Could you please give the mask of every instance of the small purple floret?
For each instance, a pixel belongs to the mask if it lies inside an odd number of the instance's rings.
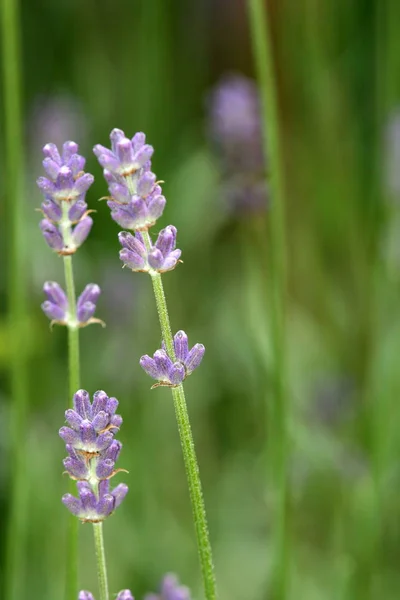
[[[147,374],[159,382],[155,385],[168,386],[177,386],[199,366],[204,355],[205,349],[202,344],[195,344],[189,352],[188,338],[184,331],[178,331],[174,337],[174,341],[175,363],[167,353],[165,346],[154,353],[153,358],[147,355],[142,356],[140,360],[140,364]]]
[[[69,306],[67,297],[60,285],[55,282],[46,282],[43,289],[48,299],[41,305],[43,311],[52,322],[62,325],[73,325],[83,327],[95,322],[102,322],[93,318],[96,308],[96,304],[101,291],[98,285],[94,284],[88,284],[77,300],[76,315],[77,323],[69,313]]]
[[[134,271],[153,271],[161,273],[174,269],[181,255],[181,250],[175,248],[177,231],[175,227],[171,225],[161,231],[158,236],[156,243],[148,251],[144,243],[141,233],[137,232],[133,235],[125,231],[120,233],[118,237],[122,248],[120,252],[120,258],[126,267]]]

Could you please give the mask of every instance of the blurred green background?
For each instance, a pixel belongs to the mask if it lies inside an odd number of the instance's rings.
[[[51,600],[63,598],[67,512],[59,500],[69,485],[62,473],[63,445],[57,434],[68,398],[66,331],[56,327],[52,333],[40,308],[44,280],[63,281],[62,261],[46,247],[38,227],[41,198],[34,181],[41,173],[41,147],[47,142],[77,141],[96,180],[86,199],[97,211],[91,235],[74,259],[77,291],[94,281],[103,289],[96,315],[108,322],[105,330],[94,326],[82,331],[82,386],[92,393],[98,388],[118,397],[124,421],[119,437],[124,445],[119,465],[130,471],[117,477],[131,487],[126,501],[104,527],[111,593],[129,586],[137,598],[157,586],[164,572],[175,571],[197,599],[203,597],[184,470],[171,397],[166,389],[150,390],[151,381],[139,368],[138,359],[160,346],[160,332],[149,277],[121,270],[116,226],[105,203],[97,203],[107,188],[90,148],[96,143],[107,145],[110,129],[120,127],[130,136],[142,130],[155,149],[153,166],[169,203],[157,228],[174,223],[184,263],[164,278],[173,330],[185,329],[192,343],[203,342],[207,350],[202,367],[186,382],[187,397],[205,493],[220,599],[267,600],[273,560],[272,537],[277,498],[267,484],[266,430],[272,393],[269,317],[268,221],[273,199],[260,211],[233,211],[224,198],[220,157],[209,135],[207,96],[227,71],[255,77],[246,9],[243,0],[58,0],[22,0],[21,12],[24,160],[22,165],[28,322],[25,344],[29,383],[29,417],[26,444],[27,550],[19,571],[20,598]],[[400,587],[400,466],[400,275],[400,4],[395,0],[336,1],[299,0],[269,3],[283,140],[286,194],[288,270],[287,330],[290,451],[290,599],[398,599]],[[10,439],[9,337],[5,261],[10,244],[4,183],[4,148],[1,144],[1,210],[0,435],[0,513],[5,531],[12,477]],[[96,594],[97,588],[91,527],[81,525],[80,585]],[[1,562],[4,575],[6,537],[2,535]]]

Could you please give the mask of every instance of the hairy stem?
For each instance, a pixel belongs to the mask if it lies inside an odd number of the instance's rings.
[[[195,527],[198,550],[202,573],[205,596],[207,600],[216,600],[217,596],[212,553],[208,528],[206,514],[198,465],[185,397],[183,385],[171,388],[183,455],[189,490]],[[154,272],[151,276],[163,340],[168,353],[173,360],[175,360],[173,340],[161,275]],[[151,244],[148,232],[142,233],[146,245],[149,249]]]
[[[103,533],[103,526],[102,522],[98,523],[93,523],[94,540],[95,544],[95,549],[97,568],[98,581],[100,594],[100,600],[109,600],[108,585],[106,563],[104,544]]]
[[[249,23],[253,46],[253,51],[261,96],[263,141],[266,164],[266,171],[270,173],[270,184],[272,203],[269,213],[269,262],[271,273],[271,329],[274,358],[274,395],[268,408],[268,433],[269,445],[267,449],[271,466],[268,481],[276,493],[277,503],[277,514],[274,520],[275,536],[275,549],[274,554],[276,562],[273,569],[272,586],[272,600],[284,600],[288,594],[290,553],[290,540],[288,519],[289,505],[288,474],[289,441],[288,428],[288,417],[289,409],[286,382],[285,314],[287,265],[285,231],[285,213],[284,182],[277,96],[277,87],[273,63],[269,16],[264,0],[248,0]]]
[[[7,534],[6,560],[4,572],[4,597],[8,600],[17,600],[24,596],[22,585],[24,581],[24,566],[26,555],[26,521],[28,516],[26,485],[27,478],[25,442],[27,438],[27,422],[28,404],[25,330],[27,317],[26,310],[24,230],[24,213],[21,169],[24,165],[21,126],[22,121],[21,98],[20,21],[18,0],[3,0],[1,4],[1,21],[3,60],[3,101],[6,196],[7,201],[6,212],[8,240],[7,282],[8,298],[8,330],[10,334],[10,396],[11,401],[9,418],[10,428],[10,474],[12,474]]]
[[[69,397],[68,408],[72,407],[73,397],[80,387],[80,370],[79,347],[79,328],[77,327],[76,308],[76,297],[73,272],[72,256],[64,256],[64,270],[69,309],[68,346]],[[67,560],[66,583],[65,596],[66,600],[76,600],[78,587],[78,557],[79,559],[78,544],[79,522],[72,514],[69,518],[67,537]],[[75,484],[71,479],[70,484],[70,492],[75,493]]]

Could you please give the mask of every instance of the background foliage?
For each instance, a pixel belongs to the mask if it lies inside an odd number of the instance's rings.
[[[274,498],[266,484],[266,408],[271,399],[267,233],[269,210],[233,212],[223,197],[218,157],[209,138],[206,98],[223,73],[235,71],[254,76],[245,4],[240,0],[146,0],[22,1],[21,25],[25,155],[20,171],[24,184],[24,222],[29,310],[25,348],[29,369],[29,428],[27,446],[28,545],[25,564],[20,565],[22,596],[35,600],[62,598],[67,514],[59,499],[68,487],[62,472],[63,445],[57,436],[67,399],[66,331],[56,328],[51,335],[40,307],[44,280],[62,280],[62,264],[46,247],[38,228],[40,196],[34,181],[41,171],[41,146],[74,138],[88,159],[87,170],[97,176],[87,200],[97,210],[93,231],[75,260],[78,293],[91,280],[104,289],[96,314],[107,322],[106,331],[92,326],[81,333],[83,386],[91,392],[101,388],[120,399],[124,423],[119,437],[125,446],[119,463],[129,470],[130,496],[104,527],[112,592],[129,586],[138,598],[155,587],[165,571],[174,571],[201,598],[199,571],[184,472],[170,395],[161,389],[150,392],[151,382],[138,367],[138,357],[159,347],[159,329],[149,278],[120,270],[117,231],[105,204],[96,202],[107,190],[90,148],[96,143],[107,144],[109,131],[116,126],[131,134],[142,129],[156,150],[153,165],[169,202],[159,225],[176,224],[185,263],[164,278],[174,331],[185,328],[192,342],[201,341],[207,348],[204,364],[187,383],[187,396],[200,462],[221,598],[256,600],[267,597],[271,560],[270,534],[274,524]],[[291,453],[290,474],[291,598],[304,599],[397,598],[399,586],[400,426],[399,193],[400,6],[395,0],[323,3],[301,0],[270,3],[284,148],[289,267],[288,330]],[[0,440],[0,513],[6,520],[11,477],[9,441],[9,331],[7,324],[5,261],[10,242],[5,210],[4,173],[0,180],[1,201]],[[96,590],[91,529],[82,525],[80,579],[84,588]]]

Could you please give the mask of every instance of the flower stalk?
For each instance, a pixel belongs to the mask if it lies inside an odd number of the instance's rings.
[[[118,234],[121,247],[120,258],[126,267],[133,271],[147,272],[151,277],[162,334],[162,348],[156,351],[152,358],[147,355],[141,356],[140,363],[147,374],[158,381],[152,388],[163,386],[171,388],[186,472],[192,508],[206,600],[217,600],[212,554],[198,465],[182,382],[199,366],[205,351],[203,344],[197,344],[189,351],[187,335],[182,331],[172,334],[161,274],[175,268],[182,252],[175,248],[177,229],[170,225],[160,232],[154,246],[148,231],[162,214],[166,201],[160,185],[151,169],[152,146],[147,145],[144,133],[138,132],[130,140],[121,129],[113,129],[110,136],[111,150],[99,144],[94,147],[94,152],[103,170],[110,194],[107,204],[111,210],[111,217],[124,229],[133,231],[134,235],[125,231]]]
[[[98,580],[100,595],[100,600],[109,600],[108,584],[105,553],[103,534],[103,526],[102,522],[98,523],[93,523],[93,526],[95,549],[97,568]]]

